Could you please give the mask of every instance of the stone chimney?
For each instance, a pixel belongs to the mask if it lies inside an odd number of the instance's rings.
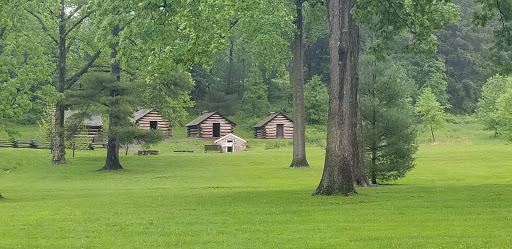
[[[202,110],[200,113],[200,115],[202,115],[209,112],[207,111],[209,110]]]

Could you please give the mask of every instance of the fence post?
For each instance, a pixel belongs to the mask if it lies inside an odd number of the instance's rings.
[[[73,151],[72,156],[74,159],[75,155],[75,142],[72,142],[72,153]]]
[[[18,148],[18,142],[19,141],[15,140],[13,142],[13,146],[12,144],[13,148]]]

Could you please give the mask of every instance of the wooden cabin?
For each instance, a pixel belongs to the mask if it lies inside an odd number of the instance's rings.
[[[224,152],[245,151],[247,147],[247,141],[231,133],[229,134],[224,136],[214,141],[215,145],[220,145],[222,148],[222,152]]]
[[[163,118],[156,109],[151,108],[149,109],[140,109],[134,113],[134,117],[136,125],[141,129],[152,130],[158,130],[166,132],[167,136],[171,136],[171,132],[172,130],[170,125],[168,121]]]
[[[234,133],[236,124],[223,116],[217,112],[202,112],[202,114],[187,124],[186,123],[188,137],[197,137],[206,138],[221,137],[229,134]]]
[[[255,125],[253,126],[254,130],[254,138],[275,139],[289,139],[293,138],[293,121],[281,112],[271,112],[268,116]]]
[[[102,130],[102,119],[100,115],[95,114],[88,116],[82,112],[74,111],[65,111],[64,115],[66,120],[77,118],[84,121],[80,121],[85,127],[85,131],[74,135],[75,138],[84,138],[94,143],[95,138],[99,135]]]
[[[134,113],[134,120],[136,124],[139,128],[148,130],[153,129],[160,130],[166,132],[166,136],[171,136],[171,127],[168,121],[161,116],[156,109],[151,108],[149,109],[140,109]],[[86,136],[87,139],[93,142],[102,130],[103,125],[101,115],[94,114],[82,120],[86,130],[85,135],[76,134],[75,137],[79,137]],[[72,118],[72,116],[81,114],[77,111],[66,111],[65,114],[66,119]]]

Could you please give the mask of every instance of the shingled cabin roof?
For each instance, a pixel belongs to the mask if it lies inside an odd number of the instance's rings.
[[[102,119],[100,115],[95,114],[91,114],[91,116],[84,120],[84,124],[87,126],[102,126]],[[74,115],[77,115],[81,112],[77,111],[65,111],[65,115],[64,115],[66,119],[69,118]]]
[[[138,110],[134,113],[134,117],[135,121],[137,121],[149,113],[154,110],[154,108],[151,108],[147,109],[142,109]]]
[[[262,120],[255,125],[254,124],[253,128],[257,128],[261,127],[265,125],[280,114],[282,115],[289,120],[293,122],[292,120],[282,113],[280,112],[275,112],[270,114]]]
[[[185,125],[186,127],[191,126],[199,125],[201,123],[213,115],[216,114],[220,115],[222,117],[231,123],[231,124],[235,125],[237,124],[233,122],[222,115],[220,113],[216,112],[208,112],[196,117],[196,118]]]
[[[96,114],[92,114],[88,119],[84,120],[84,124],[88,126],[102,126],[102,120],[101,116]],[[147,109],[141,109],[135,112],[134,113],[134,120],[137,121],[148,114],[150,112],[155,110],[154,108],[151,108]],[[65,111],[65,118],[68,118],[79,113],[79,111]]]

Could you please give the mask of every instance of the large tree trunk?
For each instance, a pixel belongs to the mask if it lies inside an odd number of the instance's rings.
[[[101,170],[118,170],[123,169],[120,163],[119,156],[119,146],[116,129],[120,125],[119,122],[120,118],[118,113],[114,111],[109,111],[109,127],[108,136],[107,155],[106,162],[104,166]],[[116,60],[118,51],[117,50],[118,43],[116,43],[113,48],[111,55],[111,73],[116,77],[117,81],[120,81],[120,64]],[[118,38],[120,30],[119,26],[115,26],[112,31],[112,35]],[[115,97],[119,96],[119,92],[115,90],[111,90],[110,97],[114,98]],[[115,110],[116,109],[111,106],[108,107]],[[113,104],[122,104],[117,102]]]
[[[62,164],[67,163],[65,156],[66,153],[65,148],[65,141],[64,118],[64,111],[65,107],[61,101],[57,101],[55,108],[55,133],[52,146],[52,151],[53,155],[51,163],[54,164]],[[56,89],[58,93],[64,93],[66,81],[67,52],[66,45],[66,35],[65,37],[66,30],[65,13],[65,9],[64,0],[61,0],[61,8],[59,18],[59,30],[58,53],[58,77]]]
[[[356,145],[356,162],[353,167],[354,186],[367,187],[371,185],[367,176],[364,164],[364,150],[363,129],[361,109],[360,103],[359,90],[359,74],[358,69],[359,55],[358,51],[352,55],[357,57],[351,59],[356,62],[356,66],[352,67],[353,71],[354,79],[354,89],[356,96],[356,105],[354,105],[354,110],[356,113],[357,118],[354,119],[356,128],[356,140],[354,141]],[[358,26],[354,23],[351,24],[354,25],[354,29],[357,30],[357,34],[359,33]],[[357,46],[359,49],[359,34],[357,37]]]
[[[347,195],[351,193],[357,193],[354,186],[353,169],[357,162],[356,155],[359,148],[356,143],[358,142],[356,125],[357,113],[355,106],[357,106],[357,76],[358,30],[355,21],[350,12],[355,3],[355,0],[330,0],[328,4],[330,35],[331,69],[331,81],[329,95],[329,108],[327,138],[327,144],[325,162],[322,178],[318,186],[313,195],[331,195],[336,194]]]
[[[52,155],[53,153],[51,164],[63,164],[67,163],[65,156],[66,152],[65,147],[65,141],[64,118],[64,106],[58,101],[55,107],[54,119],[55,117],[55,128],[54,137],[52,143]]]
[[[304,72],[303,59],[304,55],[303,40],[304,40],[303,33],[303,29],[302,0],[294,0],[296,6],[297,14],[296,24],[297,28],[297,33],[295,34],[295,38],[292,44],[292,55],[293,53],[290,75],[291,82],[293,89],[293,105],[294,117],[293,140],[293,159],[290,167],[295,168],[310,167],[306,159],[305,142],[305,121],[304,98]]]
[[[118,170],[123,169],[120,163],[119,154],[119,145],[116,132],[115,133],[115,128],[118,124],[119,118],[116,113],[109,113],[109,129],[108,136],[107,153],[106,162],[104,166],[101,170]]]
[[[361,113],[361,109],[359,103],[359,97],[357,97],[356,113],[357,117],[354,121],[356,122],[356,152],[356,162],[353,168],[353,173],[354,185],[360,187],[366,187],[371,186],[370,182],[367,176],[366,170],[364,164],[364,148],[363,133],[363,129]],[[359,91],[356,92],[359,93]]]

